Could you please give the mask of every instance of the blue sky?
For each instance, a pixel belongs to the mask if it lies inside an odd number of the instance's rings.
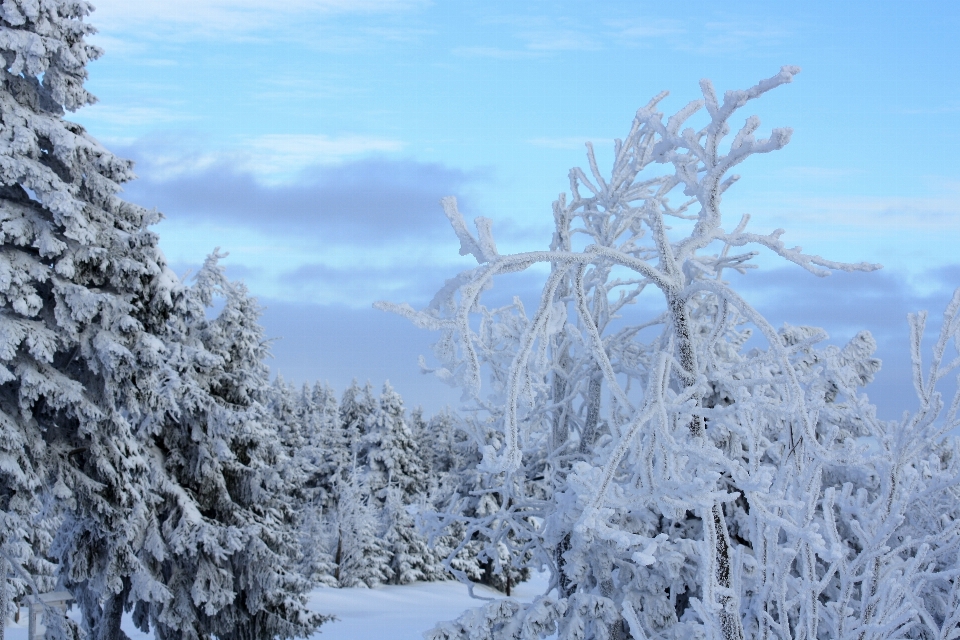
[[[929,307],[935,318],[960,278],[955,240],[960,239],[959,73],[957,68],[960,7],[948,2],[715,2],[319,0],[99,0],[92,18],[106,56],[91,65],[89,87],[101,101],[72,115],[113,150],[137,161],[138,181],[126,187],[127,198],[162,211],[161,244],[178,273],[196,266],[217,245],[230,253],[229,274],[243,279],[267,308],[263,324],[277,341],[271,366],[295,381],[326,379],[340,389],[354,376],[379,384],[388,377],[408,401],[432,409],[458,396],[417,372],[416,355],[426,351],[431,337],[369,307],[378,298],[424,305],[444,280],[468,264],[436,201],[443,195],[457,195],[466,214],[491,217],[501,250],[535,249],[550,242],[551,203],[567,186],[568,168],[584,164],[583,141],[594,140],[603,160],[612,139],[626,134],[635,110],[664,88],[672,94],[662,105],[669,113],[698,96],[698,79],[711,78],[719,90],[747,87],[790,63],[804,68],[794,82],[753,103],[765,129],[793,126],[793,141],[781,152],[752,159],[740,169],[743,179],[723,200],[727,217],[750,213],[754,232],[787,228],[786,241],[833,259],[884,263],[882,273],[818,279],[762,256],[763,270],[742,281],[743,293],[774,321],[823,325],[839,343],[866,327],[878,337],[887,368],[870,392],[889,416],[911,396],[906,375],[906,311]]]

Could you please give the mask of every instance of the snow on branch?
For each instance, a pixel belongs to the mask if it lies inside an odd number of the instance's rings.
[[[536,562],[551,569],[558,597],[529,605],[489,605],[435,629],[433,638],[468,638],[529,627],[566,637],[626,637],[687,637],[717,637],[729,640],[758,637],[946,637],[959,599],[954,571],[960,540],[951,536],[959,519],[960,446],[943,438],[959,424],[960,390],[946,410],[935,385],[960,368],[960,352],[948,359],[946,348],[960,338],[960,291],[953,297],[926,371],[920,353],[926,315],[911,316],[914,381],[921,408],[898,423],[881,422],[861,390],[880,368],[874,339],[862,331],[844,349],[819,344],[827,334],[813,327],[774,327],[722,279],[724,268],[746,273],[762,248],[820,277],[835,271],[874,271],[880,264],[838,262],[783,244],[781,228],[768,233],[747,232],[750,216],[742,212],[724,228],[723,195],[738,182],[731,170],[751,157],[781,150],[793,132],[783,126],[762,137],[760,118],[749,114],[737,128],[731,122],[746,105],[794,79],[800,68],[787,66],[748,89],[717,94],[709,80],[700,82],[701,95],[668,117],[658,109],[666,91],[638,110],[626,137],[615,141],[612,165],[604,172],[590,143],[586,144],[587,168],[569,171],[570,189],[552,204],[555,229],[549,250],[500,253],[489,220],[477,217],[472,233],[452,197],[441,201],[464,255],[473,255],[479,265],[448,280],[424,310],[384,302],[375,305],[442,334],[434,349],[439,377],[464,389],[465,432],[484,454],[476,469],[484,487],[458,503],[475,505],[469,516],[454,507],[440,518],[465,534],[458,551],[480,543],[497,571],[505,570],[502,549],[512,549],[514,563]],[[540,264],[550,268],[532,314],[519,299],[498,309],[485,307],[481,298],[501,277]],[[754,329],[766,340],[764,348],[745,349]]]

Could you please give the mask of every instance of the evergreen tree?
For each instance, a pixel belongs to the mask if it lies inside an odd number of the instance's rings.
[[[328,384],[315,383],[311,389],[304,389],[304,398],[309,394],[310,415],[308,420],[312,441],[318,442],[313,461],[314,475],[309,481],[310,486],[317,488],[316,503],[325,513],[335,510],[337,498],[336,488],[342,477],[347,464],[352,461],[352,457],[347,455],[352,445],[348,440],[349,435],[341,428],[339,404],[333,391]]]
[[[343,481],[338,491],[338,501],[336,511],[336,545],[333,553],[336,566],[335,577],[339,587],[371,587],[388,582],[393,574],[390,564],[390,556],[380,537],[380,526],[378,511],[362,476],[354,471],[349,474],[347,480]]]
[[[382,519],[383,525],[382,539],[390,557],[389,564],[391,571],[390,584],[409,584],[414,582],[427,580],[437,572],[436,563],[425,538],[417,529],[414,517],[411,513],[411,506],[405,493],[399,486],[391,486],[385,489],[385,498],[382,510]]]
[[[339,481],[344,480],[354,471],[355,467],[364,465],[365,461],[360,455],[361,440],[366,435],[369,423],[377,409],[377,402],[369,381],[362,389],[354,379],[352,383],[344,392],[339,407],[339,427],[331,431],[327,447],[331,455],[331,469]]]
[[[309,635],[325,618],[305,609],[303,594],[309,585],[296,569],[299,559],[298,521],[292,495],[305,478],[291,461],[280,435],[294,437],[295,426],[282,426],[259,400],[268,398],[266,346],[258,320],[260,309],[241,284],[228,282],[214,253],[207,261],[190,289],[183,291],[179,313],[169,322],[168,347],[181,374],[167,406],[150,428],[148,443],[152,458],[155,526],[143,551],[144,560],[170,593],[162,602],[137,599],[134,619],[142,630],[152,626],[159,638],[195,638],[247,639]],[[222,297],[225,305],[215,318],[206,318],[215,297]]]
[[[279,425],[280,437],[288,457],[286,481],[292,487],[289,495],[298,514],[298,535],[302,557],[299,566],[300,571],[311,583],[335,586],[333,557],[327,552],[330,524],[325,502],[331,484],[324,475],[329,465],[329,457],[324,447],[329,430],[337,427],[338,412],[336,400],[329,388],[316,383],[313,388],[305,383],[298,392],[284,382],[279,373],[268,393],[270,411]]]
[[[422,463],[431,483],[436,483],[447,474],[464,468],[461,463],[461,455],[457,449],[463,443],[458,441],[457,418],[449,408],[445,408],[439,413],[426,420],[423,416],[422,409],[418,407],[413,410],[410,420],[410,427],[421,455]]]
[[[427,479],[420,457],[420,451],[406,420],[402,397],[386,382],[379,401],[367,421],[366,433],[361,439],[357,462],[365,466],[367,477],[367,487],[382,505],[386,500],[386,490],[388,486],[396,486],[402,491],[407,504],[414,504],[427,488]]]
[[[0,535],[0,610],[7,607],[12,595],[39,588],[33,579],[49,571],[41,556],[49,552],[59,560],[62,579],[82,605],[85,623],[101,637],[111,637],[100,619],[119,620],[121,601],[115,596],[135,583],[141,598],[163,597],[163,591],[144,569],[136,555],[146,529],[147,465],[133,429],[142,408],[161,385],[165,367],[150,368],[163,350],[153,318],[163,316],[175,278],[168,270],[149,227],[159,216],[116,197],[122,183],[132,178],[131,163],[115,157],[63,114],[95,101],[84,88],[87,62],[101,53],[83,40],[93,29],[83,21],[91,7],[85,2],[70,0],[9,0],[0,7],[0,211],[0,415]],[[43,509],[39,490],[50,486],[63,508]],[[57,523],[35,526],[33,520],[47,514]],[[58,530],[56,541],[44,541],[39,532]]]

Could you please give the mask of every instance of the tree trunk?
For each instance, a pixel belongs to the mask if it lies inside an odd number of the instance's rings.
[[[555,550],[555,560],[558,572],[558,598],[567,598],[570,594],[570,589],[571,581],[566,572],[566,562],[563,556],[570,548],[570,533],[566,533],[558,545]]]
[[[8,577],[9,570],[7,561],[4,559],[0,559],[0,640],[4,640],[5,636],[5,630],[7,622],[7,616],[10,600],[9,594]]]
[[[598,434],[603,376],[599,369],[595,369],[590,379],[588,390],[588,403],[585,422],[579,445],[578,452],[583,456],[591,452],[594,443]]]
[[[715,584],[722,591],[719,597],[721,629],[724,640],[743,640],[744,635],[740,613],[739,595],[733,592],[731,551],[728,533],[721,505],[716,504],[711,508],[712,517],[703,518],[704,527],[711,527],[710,537],[714,542]],[[697,361],[687,313],[686,303],[678,294],[668,295],[668,306],[671,312],[680,360],[685,375],[681,382],[683,386],[688,387],[694,385],[697,372]],[[705,424],[702,416],[693,416],[688,428],[694,437],[700,438],[705,435]],[[695,399],[695,406],[700,406],[702,399],[698,395]]]
[[[334,576],[338,586],[340,586],[340,567],[342,559],[342,533],[338,535],[338,541],[334,560],[336,567]]]
[[[109,596],[103,606],[94,634],[95,640],[130,640],[126,633],[121,630],[121,623],[124,604],[129,593],[130,587],[128,579],[124,579],[124,587],[120,592]]]
[[[568,352],[562,346],[563,339],[562,334],[554,342],[555,355],[557,359],[556,367],[560,370],[553,373],[552,397],[554,404],[559,404],[567,395],[567,379],[572,363]],[[558,574],[558,584],[559,598],[567,597],[571,582],[565,570],[566,562],[562,556],[570,547],[570,532],[565,532],[554,551],[554,559]],[[552,451],[556,451],[569,440],[569,421],[566,413],[567,409],[565,404],[559,406],[554,412],[551,439]],[[560,475],[567,470],[556,469],[554,477],[557,484],[551,489],[555,491],[564,483]],[[563,285],[559,295],[565,295],[566,286]]]

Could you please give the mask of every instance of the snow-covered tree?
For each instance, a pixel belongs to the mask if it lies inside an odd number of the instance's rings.
[[[426,538],[416,527],[415,516],[410,510],[420,505],[410,504],[408,494],[398,485],[391,485],[385,489],[385,496],[381,514],[382,528],[382,539],[390,558],[390,584],[408,584],[433,578],[438,574],[442,575],[442,566],[429,549]]]
[[[295,417],[273,408],[291,422],[282,425],[261,401],[275,400],[287,388],[281,383],[271,391],[264,362],[267,347],[258,320],[260,309],[241,284],[226,279],[215,252],[197,274],[195,285],[181,292],[178,311],[167,324],[168,357],[181,373],[157,419],[143,427],[143,437],[151,457],[153,522],[141,556],[169,595],[159,600],[136,599],[135,622],[145,631],[151,625],[159,638],[248,638],[308,636],[325,618],[306,609],[303,596],[310,583],[296,570],[300,559],[296,497],[307,476],[290,456],[282,438],[300,441]],[[213,319],[206,316],[215,298],[223,298],[223,307]]]
[[[424,506],[428,497],[429,482],[421,450],[406,417],[402,397],[386,382],[375,411],[368,416],[366,431],[358,448],[358,465],[362,463],[365,476],[364,484],[371,496],[371,505],[377,508],[381,523],[380,536],[390,560],[390,583],[405,584],[420,580],[441,579],[445,572],[435,553],[429,548],[426,535],[417,527],[414,513]]]
[[[329,432],[325,442],[325,449],[329,452],[324,475],[332,484],[329,493],[335,497],[337,491],[336,486],[346,479],[363,462],[357,462],[362,439],[367,431],[367,425],[373,415],[377,410],[377,401],[369,381],[362,389],[355,379],[344,392],[339,405],[339,420]]]
[[[755,137],[761,121],[751,115],[730,140],[732,116],[747,103],[792,79],[799,69],[788,67],[746,91],[727,91],[721,103],[709,81],[701,81],[702,96],[667,119],[656,109],[665,92],[639,110],[627,138],[615,142],[612,172],[604,177],[588,144],[590,172],[570,171],[571,198],[562,195],[553,207],[556,232],[549,250],[500,255],[488,219],[478,218],[473,236],[452,198],[442,202],[465,255],[472,254],[480,265],[448,281],[429,307],[419,313],[406,305],[379,304],[442,334],[435,348],[441,377],[461,386],[473,400],[465,426],[484,454],[478,469],[494,509],[466,514],[459,508],[445,517],[464,524],[464,545],[481,536],[489,558],[512,541],[552,570],[555,592],[528,604],[496,602],[436,628],[430,637],[593,638],[834,638],[951,637],[958,624],[960,530],[956,489],[960,471],[958,440],[943,437],[955,426],[960,394],[947,411],[934,385],[960,365],[960,358],[944,363],[945,348],[960,335],[960,290],[949,307],[926,375],[919,357],[924,315],[912,319],[914,367],[920,412],[896,422],[881,422],[860,390],[879,368],[870,334],[860,334],[843,349],[816,346],[826,337],[822,330],[786,327],[778,332],[722,279],[725,268],[745,272],[756,251],[733,252],[746,245],[761,246],[819,276],[834,270],[872,270],[876,265],[836,263],[782,244],[782,229],[766,235],[747,232],[748,215],[732,228],[722,226],[721,197],[738,179],[729,171],[752,155],[779,150],[790,140],[790,129],[774,129],[768,138]],[[539,264],[551,270],[533,316],[519,303],[489,310],[479,300],[497,276]],[[629,306],[646,291],[657,292],[662,303],[651,316],[638,318]],[[743,351],[751,328],[760,332],[767,347]],[[706,116],[698,127],[689,123],[705,108]]]
[[[390,555],[379,535],[381,531],[378,508],[367,487],[363,476],[355,470],[341,484],[337,492],[338,498],[335,515],[336,529],[336,538],[334,554],[335,578],[339,587],[371,587],[388,582],[393,572],[390,566]]]
[[[0,344],[0,449],[5,463],[0,464],[0,609],[9,603],[12,592],[32,591],[43,555],[49,553],[58,560],[61,576],[85,610],[87,622],[97,627],[101,615],[120,615],[113,598],[131,578],[150,592],[152,582],[135,556],[146,527],[147,464],[134,433],[134,423],[151,387],[158,388],[162,373],[143,365],[157,361],[161,348],[152,319],[170,305],[169,292],[175,282],[157,247],[157,237],[147,229],[159,215],[118,199],[120,184],[132,178],[131,163],[113,156],[79,126],[64,119],[64,111],[75,110],[95,100],[84,88],[87,62],[101,53],[83,40],[93,29],[83,21],[92,6],[75,0],[11,0],[0,7],[0,194]],[[33,520],[46,512],[57,521],[57,540],[42,542]],[[49,486],[58,506],[42,511],[38,490]]]
[[[332,555],[328,550],[332,533],[331,511],[335,507],[336,461],[327,448],[330,436],[339,430],[339,412],[336,398],[329,386],[318,383],[311,385],[304,384],[297,395],[292,389],[279,384],[279,373],[272,392],[286,394],[290,398],[274,405],[273,413],[276,419],[296,420],[299,435],[291,441],[283,441],[295,468],[301,477],[292,493],[300,516],[299,534],[302,552],[301,571],[312,583],[337,586],[334,578],[335,568]],[[293,406],[287,418],[279,418],[277,407]]]
[[[367,487],[382,505],[386,500],[386,488],[396,486],[403,492],[407,505],[416,501],[416,497],[425,493],[427,486],[427,480],[418,445],[407,423],[402,397],[386,382],[377,406],[368,416],[365,432],[359,444],[358,463],[365,468],[367,476]]]
[[[436,483],[445,475],[465,467],[462,457],[457,445],[462,445],[462,441],[458,441],[457,417],[449,408],[445,408],[435,415],[425,419],[421,408],[417,407],[412,413],[410,420],[413,436],[417,443],[429,481]]]

